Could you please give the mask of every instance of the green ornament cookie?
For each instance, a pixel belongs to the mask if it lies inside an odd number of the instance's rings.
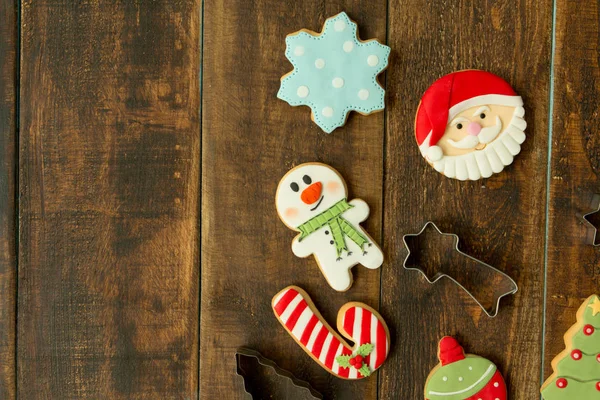
[[[433,369],[428,378],[425,387],[425,400],[507,400],[506,386],[503,377],[492,362],[484,358],[471,354],[465,355],[464,350],[453,337],[445,337],[440,341],[438,356],[441,363]]]

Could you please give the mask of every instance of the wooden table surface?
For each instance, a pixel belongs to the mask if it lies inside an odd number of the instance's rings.
[[[574,322],[576,309],[587,296],[599,292],[600,250],[585,244],[586,231],[576,214],[588,211],[593,194],[600,191],[600,56],[600,1],[558,0],[369,0],[304,1],[252,0],[116,0],[66,1],[0,0],[0,399],[244,399],[242,380],[236,374],[234,350],[242,344],[256,349],[310,383],[330,399],[421,399],[425,378],[436,362],[436,343],[442,335],[456,335],[470,351],[493,360],[506,377],[512,400],[537,399],[541,381],[551,373],[550,360],[564,348],[563,335]],[[469,68],[485,69],[504,77],[526,101],[527,139],[520,154],[505,172],[479,182],[458,182],[439,175],[423,161],[414,142],[413,121],[420,95],[437,78],[452,71]],[[392,47],[390,66],[381,79],[386,89],[386,111],[370,116],[351,115],[346,125],[327,136],[310,120],[307,108],[293,108],[276,98],[280,76],[292,69],[284,54],[284,36],[303,27],[319,31],[325,19],[343,10],[358,23],[361,38],[377,38]],[[278,180],[289,168],[308,160],[328,163],[345,175],[352,198],[364,198],[372,208],[365,228],[381,243],[387,261],[378,271],[355,267],[353,288],[341,294],[330,289],[311,259],[297,259],[289,249],[294,234],[278,220],[273,201]],[[273,316],[269,301],[276,292],[293,283],[309,292],[327,320],[333,321],[342,303],[361,300],[379,310],[391,329],[392,346],[388,360],[374,377],[353,383],[335,378],[317,366],[285,332]],[[428,219],[461,237],[461,249],[509,274],[519,285],[519,293],[503,300],[498,317],[489,319],[465,293],[446,279],[429,286],[418,272],[404,270],[403,234],[417,232]]]

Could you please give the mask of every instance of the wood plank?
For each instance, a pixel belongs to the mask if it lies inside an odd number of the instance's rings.
[[[540,384],[541,332],[543,307],[544,237],[545,215],[549,86],[552,1],[525,0],[518,3],[478,1],[466,2],[431,1],[425,8],[419,0],[389,2],[389,45],[396,51],[395,66],[388,74],[388,91],[392,94],[387,121],[384,235],[390,268],[383,268],[382,313],[390,322],[396,337],[390,358],[382,370],[380,392],[391,398],[422,399],[426,377],[437,361],[437,342],[443,335],[456,335],[469,351],[495,361],[507,379],[511,398],[537,398]],[[501,174],[476,182],[461,182],[446,178],[434,170],[423,160],[415,143],[413,126],[416,109],[423,93],[437,78],[454,71],[472,68],[488,70],[506,79],[524,99],[528,125],[526,141],[514,164]],[[495,266],[515,279],[520,288],[517,294],[502,302],[498,317],[490,319],[456,286],[446,279],[430,286],[417,272],[403,270],[402,264],[406,254],[402,241],[402,234],[418,232],[428,219],[437,222],[442,231],[460,235],[462,250]]]
[[[198,295],[200,139],[199,44],[201,1],[129,1],[39,2],[26,0],[22,5],[22,56],[20,176],[21,191],[19,260],[18,398],[104,399],[197,398],[198,385]]]
[[[16,93],[18,45],[17,31],[18,23],[16,2],[8,0],[0,0],[0,161],[0,361],[0,399],[14,399],[16,395],[15,344],[16,322],[16,276],[17,266],[16,243],[16,223],[15,193],[17,152],[16,153],[17,137],[16,117],[17,97]]]
[[[235,0],[226,2],[206,0],[205,7],[203,89],[203,158],[201,338],[201,393],[208,398],[242,398],[241,379],[235,375],[234,349],[242,345],[250,346],[310,383],[327,397],[373,399],[377,396],[377,379],[355,382],[346,382],[334,377],[317,365],[284,331],[271,312],[271,297],[288,285],[297,284],[309,293],[327,320],[334,324],[338,309],[347,301],[356,300],[378,307],[380,272],[354,267],[354,286],[342,295],[329,287],[312,258],[297,259],[290,250],[291,242],[295,234],[278,220],[274,203],[276,187],[282,176],[292,167],[304,162],[321,161],[339,170],[349,184],[350,198],[361,197],[371,206],[371,215],[365,226],[378,242],[381,237],[383,154],[383,113],[370,116],[351,115],[345,126],[327,136],[310,120],[308,108],[291,106],[276,98],[280,77],[293,69],[285,57],[285,36],[304,27],[319,32],[326,18],[345,10],[358,24],[361,38],[386,39],[386,0],[367,2],[349,0],[332,4],[314,0],[302,2],[284,2]]]
[[[547,298],[544,369],[545,379],[551,374],[551,360],[565,348],[563,336],[571,325],[575,324],[575,316],[578,308],[589,295],[600,292],[598,270],[600,250],[585,243],[586,229],[576,214],[591,212],[592,195],[600,192],[600,136],[598,132],[600,100],[600,63],[598,59],[599,43],[588,38],[597,38],[600,33],[600,1],[580,2],[573,0],[558,0],[556,7],[556,35],[554,101],[549,218],[549,230],[547,280]]]

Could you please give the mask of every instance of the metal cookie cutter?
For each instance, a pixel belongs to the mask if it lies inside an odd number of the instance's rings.
[[[274,388],[272,383],[267,384],[271,389],[279,391],[296,399],[323,399],[323,396],[318,392],[308,383],[297,378],[290,372],[281,368],[274,362],[266,358],[256,350],[244,347],[239,347],[236,352],[236,373],[243,378],[244,384],[244,389],[251,398],[255,400],[277,398],[271,393],[262,393],[258,394],[258,389],[252,385],[256,384],[250,376],[249,368],[253,368],[247,362],[254,360],[253,364],[263,366],[274,371],[277,377],[280,377],[281,387]]]
[[[596,247],[600,245],[600,239],[597,234],[597,228],[592,222],[590,216],[600,213],[600,194],[595,194],[592,199],[591,207],[592,211],[583,215],[579,214],[580,217],[587,229],[586,243]]]
[[[428,221],[418,234],[407,234],[403,236],[403,241],[408,253],[403,264],[404,268],[408,270],[417,270],[424,276],[429,283],[433,284],[443,277],[446,277],[455,283],[467,293],[488,316],[493,318],[497,315],[501,298],[508,295],[516,293],[518,289],[516,282],[506,274],[491,266],[461,251],[458,246],[459,238],[456,234],[441,232],[434,222]],[[421,249],[428,246],[433,255],[429,254],[430,262],[447,269],[454,269],[456,273],[450,272],[436,272],[431,279],[426,271],[422,269],[419,262],[425,252]],[[411,246],[415,241],[425,241],[425,235],[430,234],[433,227],[435,236],[440,240],[451,239],[453,244],[447,248],[443,246],[434,246],[427,242],[425,246],[419,244]],[[465,282],[461,283],[453,276],[462,275],[467,277],[470,285]],[[489,301],[485,301],[488,307],[479,299],[482,297],[489,297]]]

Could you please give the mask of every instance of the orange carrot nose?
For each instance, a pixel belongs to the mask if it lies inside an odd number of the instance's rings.
[[[301,198],[303,202],[310,205],[318,201],[321,195],[322,189],[322,182],[315,182],[302,191]]]

